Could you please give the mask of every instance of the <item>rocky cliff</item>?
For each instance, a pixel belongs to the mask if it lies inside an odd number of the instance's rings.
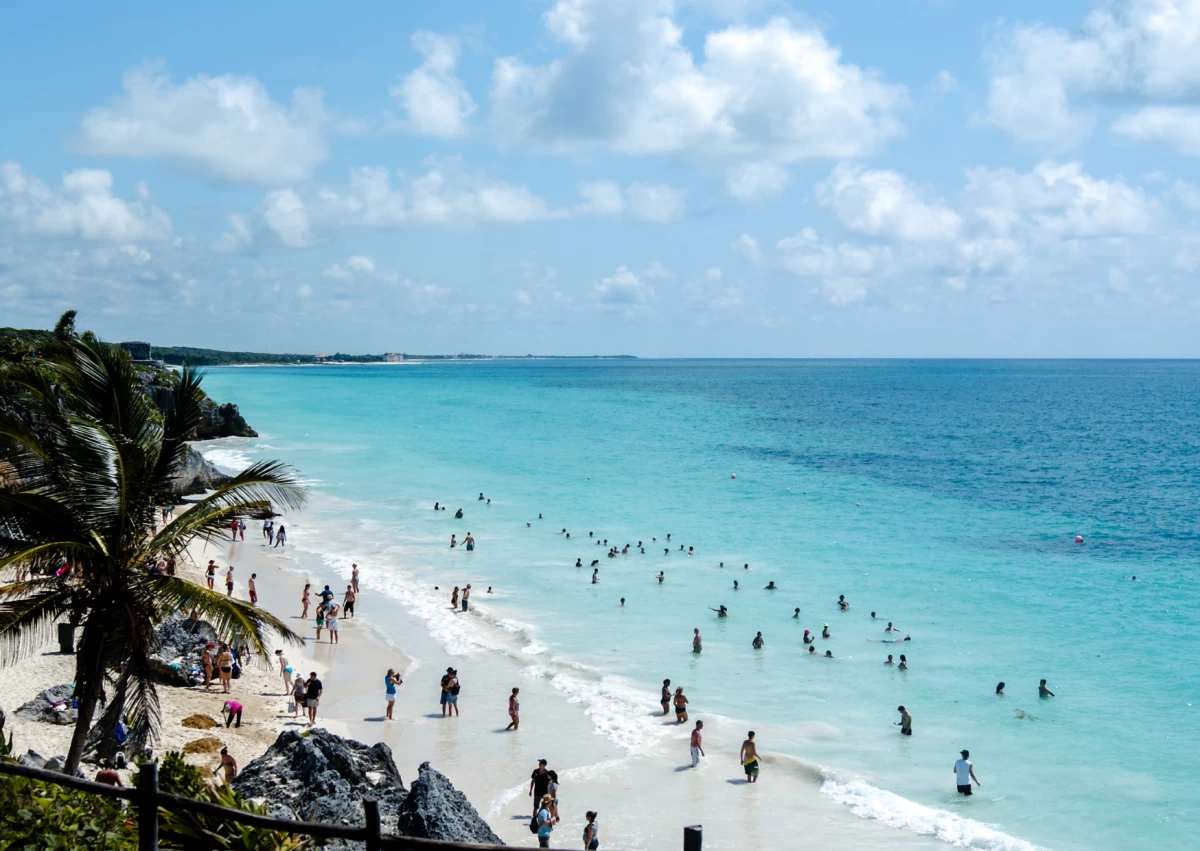
[[[215,487],[227,481],[228,477],[221,473],[196,450],[188,446],[184,467],[173,477],[172,482],[175,493],[181,495],[202,493]]]
[[[276,817],[362,826],[363,820],[362,797],[369,796],[377,798],[384,832],[433,839],[446,839],[483,844],[503,844],[469,803],[444,777],[424,763],[411,791],[405,789],[389,748],[380,742],[371,747],[335,735],[320,727],[300,733],[285,729],[265,754],[249,763],[231,785],[246,798],[264,803],[270,813]],[[334,841],[323,847],[340,851],[361,848],[363,844]]]

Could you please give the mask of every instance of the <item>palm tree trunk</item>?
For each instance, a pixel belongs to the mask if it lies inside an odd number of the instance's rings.
[[[62,773],[73,776],[77,773],[84,751],[95,710],[104,683],[104,636],[98,629],[85,627],[77,658],[75,695],[78,700],[77,720]]]

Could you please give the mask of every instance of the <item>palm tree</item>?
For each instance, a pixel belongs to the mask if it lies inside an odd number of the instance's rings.
[[[97,705],[106,684],[113,685],[115,697],[104,717],[110,730],[125,711],[131,718],[130,737],[135,743],[153,736],[159,724],[158,700],[149,662],[158,645],[154,627],[176,612],[186,610],[211,623],[225,639],[265,653],[264,631],[272,630],[293,643],[299,639],[277,619],[254,606],[216,593],[180,578],[151,575],[146,566],[165,556],[179,556],[194,539],[214,540],[237,516],[277,507],[296,508],[305,502],[305,493],[293,471],[278,462],[260,462],[239,473],[153,534],[156,507],[172,500],[171,477],[180,469],[201,415],[201,376],[185,366],[165,416],[150,401],[127,354],[115,346],[67,334],[47,342],[41,360],[14,364],[0,376],[0,468],[7,462],[9,474],[0,479],[0,572],[17,565],[34,569],[31,578],[0,585],[0,667],[43,647],[56,623],[69,622],[78,630],[75,683],[79,714],[63,771],[74,774],[82,758]],[[71,567],[61,578],[54,575],[64,564]]]

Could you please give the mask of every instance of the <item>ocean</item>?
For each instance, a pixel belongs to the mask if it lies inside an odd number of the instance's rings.
[[[694,716],[735,719],[759,729],[763,750],[819,768],[823,797],[862,818],[973,849],[1192,848],[1200,831],[1200,672],[1200,531],[1200,362],[515,360],[364,366],[213,368],[204,385],[217,400],[236,402],[261,437],[198,444],[208,458],[227,470],[269,457],[293,463],[313,489],[311,506],[294,522],[288,546],[319,557],[344,576],[357,560],[367,585],[388,592],[454,654],[515,653],[587,712],[597,732],[631,754],[651,749],[663,726],[650,718],[663,677],[686,685]],[[951,766],[967,747],[982,785],[970,800],[956,796]],[[445,618],[447,587],[470,581],[478,618]],[[809,658],[800,636],[826,624],[833,636],[814,645],[834,659]],[[899,704],[914,714],[914,736],[898,736]],[[451,534],[476,539],[474,552],[448,547]],[[908,671],[883,665],[888,653],[907,656]],[[692,628],[703,633],[703,653],[691,653]],[[608,559],[606,541],[631,552]],[[1042,677],[1056,696],[1038,698]]]

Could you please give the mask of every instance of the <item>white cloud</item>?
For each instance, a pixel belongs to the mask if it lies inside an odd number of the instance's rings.
[[[846,227],[853,231],[871,236],[912,241],[953,239],[958,233],[961,222],[959,215],[939,201],[926,201],[901,173],[888,170],[867,170],[861,167],[839,164],[827,179],[816,185],[816,198],[821,205],[832,209]]]
[[[1150,234],[1159,219],[1160,205],[1140,188],[1131,187],[1120,180],[1108,181],[1087,176],[1079,163],[1042,162],[1027,174],[1008,169],[973,168],[967,171],[966,200],[974,215],[986,221],[995,234],[1002,236],[1023,232],[1043,233],[1057,237],[1088,237]]]
[[[683,42],[683,32],[671,17],[672,4],[666,0],[560,0],[544,17],[548,32],[563,47],[563,55],[545,65],[531,65],[514,56],[497,60],[492,77],[493,124],[501,139],[565,153],[599,147],[635,156],[687,152],[705,155],[767,158],[783,162],[868,155],[903,130],[895,114],[907,104],[906,90],[843,60],[819,31],[777,18],[760,27],[733,25],[706,35],[700,63]]]
[[[744,305],[744,294],[741,285],[725,283],[722,269],[716,265],[707,269],[702,276],[689,282],[682,289],[682,294],[689,307],[695,310],[725,314]]]
[[[168,239],[172,234],[172,224],[165,212],[145,202],[147,192],[134,191],[142,200],[127,201],[112,195],[113,178],[109,171],[98,169],[80,169],[64,173],[61,186],[52,186],[26,171],[15,161],[0,163],[0,220],[8,221],[21,233],[39,237],[78,238],[91,241],[132,242]]]
[[[1200,108],[1191,106],[1151,106],[1134,113],[1123,116],[1112,125],[1112,132],[1140,142],[1159,144],[1190,156],[1200,156]]]
[[[1095,113],[1086,99],[1111,94],[1157,101],[1194,97],[1200,90],[1200,3],[1195,0],[1114,0],[1089,13],[1077,33],[1042,25],[1019,25],[1004,32],[987,52],[992,68],[987,109],[983,118],[1019,141],[1060,149],[1072,147],[1088,134],[1095,122]],[[1181,117],[1152,113],[1118,121],[1115,129],[1137,139],[1149,132],[1149,141],[1169,141],[1179,133]],[[1153,138],[1155,132],[1168,134],[1168,140]]]
[[[599,306],[607,310],[620,311],[626,318],[647,312],[651,303],[656,297],[654,289],[643,276],[622,265],[617,268],[613,274],[593,283],[590,293],[591,300]]]
[[[648,223],[667,224],[680,218],[686,213],[687,199],[687,190],[677,189],[664,184],[647,184],[635,182],[626,191],[626,198],[631,215],[640,220]]]
[[[323,130],[326,118],[319,89],[296,89],[290,107],[274,102],[262,83],[252,77],[198,75],[178,85],[154,63],[129,70],[123,77],[124,94],[105,106],[94,108],[85,115],[80,128],[79,145],[87,153],[112,156],[161,157],[180,168],[234,183],[273,185],[306,178],[327,153]]]
[[[781,266],[793,274],[803,277],[850,277],[859,278],[885,274],[891,270],[893,263],[893,254],[891,248],[876,245],[860,246],[845,242],[835,245],[822,242],[816,232],[810,228],[804,228],[796,235],[779,241],[776,246],[779,253]]]
[[[600,181],[582,182],[578,184],[578,191],[583,200],[579,212],[605,216],[612,216],[619,215],[624,209],[625,203],[622,191],[619,186],[611,181],[601,180]]]
[[[359,272],[365,274],[374,274],[376,270],[376,266],[373,256],[355,255],[348,258],[347,263],[347,267],[352,271]]]
[[[278,238],[282,245],[289,248],[303,248],[314,244],[315,239],[310,226],[310,220],[306,204],[294,190],[273,190],[264,198],[260,208],[261,214],[266,225]]]
[[[445,137],[461,136],[467,132],[469,119],[476,110],[476,105],[463,84],[455,74],[461,54],[461,48],[457,38],[419,30],[411,36],[413,47],[424,56],[423,63],[390,88],[390,93],[407,115],[406,126],[411,132],[423,135]]]
[[[235,213],[226,217],[230,229],[220,236],[213,247],[219,253],[236,253],[250,247],[253,243],[254,236],[245,214]]]
[[[730,247],[752,263],[757,264],[762,258],[762,253],[758,240],[749,234],[743,233],[729,245]]]
[[[726,185],[728,192],[744,204],[780,195],[788,184],[790,177],[786,169],[776,163],[768,161],[753,161],[741,164],[732,170],[726,177]]]

